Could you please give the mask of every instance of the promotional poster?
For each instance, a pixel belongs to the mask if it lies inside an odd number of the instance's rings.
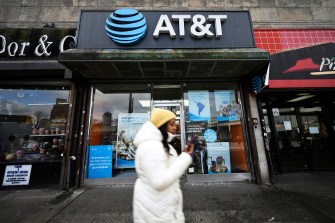
[[[211,116],[210,112],[209,93],[208,91],[188,91],[189,107],[189,119],[191,122],[196,121],[210,121]]]
[[[88,178],[111,178],[112,176],[112,160],[113,146],[111,145],[98,145],[94,146],[90,146],[89,160],[88,173]]]
[[[239,120],[240,106],[240,105],[236,103],[235,95],[235,91],[231,90],[227,90],[223,91],[214,91],[216,112],[218,114],[217,119],[219,121],[234,121]]]
[[[209,142],[207,143],[208,161],[208,173],[210,174],[214,174],[231,173],[231,166],[230,157],[229,142]]]
[[[136,149],[135,145],[133,145],[133,140],[137,132],[140,128],[146,121],[150,120],[150,114],[146,113],[120,113],[118,117],[118,132],[116,152],[116,157],[115,168],[134,168],[135,164],[134,159],[135,159]]]

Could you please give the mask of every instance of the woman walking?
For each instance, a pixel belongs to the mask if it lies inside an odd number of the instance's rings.
[[[134,189],[133,206],[133,218],[135,223],[167,222],[171,223],[176,222],[185,222],[183,210],[183,202],[182,193],[180,187],[179,179],[185,172],[192,162],[192,154],[194,149],[194,145],[185,145],[184,150],[178,157],[176,150],[168,143],[173,139],[177,129],[176,116],[172,111],[156,108],[152,111],[151,120],[145,123],[138,132],[134,139],[134,143],[137,147],[135,159],[135,165],[138,176]]]

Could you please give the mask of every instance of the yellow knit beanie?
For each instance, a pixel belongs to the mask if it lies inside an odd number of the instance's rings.
[[[158,108],[154,108],[151,114],[151,122],[158,128],[160,127],[167,122],[172,119],[176,118],[176,115],[172,112],[168,110]]]

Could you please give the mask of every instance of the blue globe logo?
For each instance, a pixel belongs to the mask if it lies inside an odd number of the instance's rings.
[[[127,46],[133,45],[137,43],[142,39],[143,39],[146,33],[147,29],[147,25],[146,20],[142,13],[139,13],[137,10],[129,8],[123,8],[116,11],[110,14],[106,20],[105,29],[108,35],[115,43],[120,45]]]
[[[257,76],[253,76],[255,77],[252,77],[251,82],[252,86],[256,93],[257,93],[261,90],[263,86],[263,82],[261,77]]]

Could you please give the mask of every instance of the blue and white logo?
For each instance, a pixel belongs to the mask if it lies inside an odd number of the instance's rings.
[[[259,93],[261,90],[263,86],[263,82],[262,78],[256,75],[257,76],[253,76],[251,79],[251,83],[253,88],[255,92],[255,93]]]
[[[123,8],[116,11],[110,14],[106,21],[105,28],[109,37],[117,44],[127,46],[133,45],[137,43],[142,39],[143,39],[146,34],[147,29],[147,25],[146,20],[142,13],[139,13],[137,10],[129,8]]]

